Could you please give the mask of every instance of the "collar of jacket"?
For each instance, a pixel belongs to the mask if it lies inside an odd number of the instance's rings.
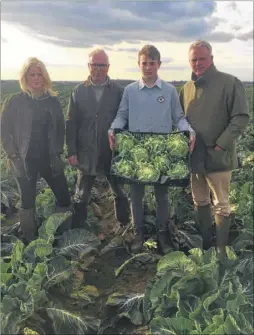
[[[201,86],[205,84],[206,82],[210,81],[214,74],[218,72],[215,66],[212,64],[205,72],[202,76],[198,77],[192,72],[191,79],[194,82],[195,86]]]
[[[87,80],[84,82],[84,86],[86,87],[90,87],[93,86],[91,80],[91,76],[88,76]],[[110,86],[110,78],[108,75],[107,78],[106,82],[103,86],[103,87]]]
[[[33,99],[31,100],[37,101],[44,100],[49,98],[52,96],[48,93],[43,93],[41,96],[37,97],[29,94],[25,92],[24,93],[25,97],[29,98],[27,99]]]

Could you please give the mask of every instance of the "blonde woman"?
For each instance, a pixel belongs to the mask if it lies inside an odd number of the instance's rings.
[[[4,104],[1,116],[1,135],[2,145],[10,160],[11,169],[16,180],[19,189],[21,201],[20,218],[20,224],[26,243],[36,238],[37,230],[35,220],[35,209],[36,183],[39,176],[44,178],[54,193],[59,207],[64,209],[69,207],[71,203],[66,179],[64,174],[63,163],[60,156],[63,151],[65,129],[63,112],[59,100],[56,96],[56,92],[52,91],[52,84],[46,68],[42,61],[36,58],[28,58],[21,70],[19,83],[22,91],[7,98]]]

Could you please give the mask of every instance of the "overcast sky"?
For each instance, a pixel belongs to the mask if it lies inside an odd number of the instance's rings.
[[[153,44],[161,51],[162,63],[160,71],[160,78],[167,80],[188,80],[190,76],[190,70],[188,62],[188,47],[195,39],[206,39],[212,44],[215,64],[219,70],[233,74],[242,80],[253,80],[253,1],[247,1],[137,1],[109,1],[105,0],[81,1],[18,1],[2,0],[1,5],[1,79],[18,79],[20,67],[27,57],[35,56],[39,58],[46,64],[52,80],[84,80],[88,74],[87,65],[87,55],[94,47],[104,47],[110,58],[110,76],[114,79],[131,79],[135,80],[139,78],[139,70],[137,62],[137,53],[145,43]]]

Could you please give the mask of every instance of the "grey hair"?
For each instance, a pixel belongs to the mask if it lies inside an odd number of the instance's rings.
[[[198,40],[194,42],[190,45],[189,49],[189,53],[192,49],[200,47],[204,47],[208,49],[210,56],[212,56],[212,46],[206,41],[202,40]]]
[[[89,53],[88,57],[89,59],[91,58],[95,55],[102,53],[106,56],[107,61],[109,64],[109,59],[108,55],[105,51],[105,50],[101,48],[97,48],[95,49]]]

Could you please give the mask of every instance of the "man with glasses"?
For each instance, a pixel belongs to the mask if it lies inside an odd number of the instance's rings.
[[[73,227],[75,228],[84,226],[87,216],[87,208],[90,198],[91,190],[96,177],[100,175],[105,175],[111,187],[114,197],[115,214],[118,221],[124,225],[128,223],[129,215],[129,207],[127,198],[122,189],[109,174],[112,154],[108,142],[108,129],[116,115],[123,91],[121,87],[111,80],[108,75],[109,67],[110,66],[108,56],[103,49],[96,49],[89,54],[89,61],[88,66],[90,74],[86,81],[75,87],[71,95],[67,114],[66,127],[66,141],[68,153],[68,160],[69,164],[78,168],[78,177],[74,202],[75,215],[73,221]]]
[[[180,101],[188,120],[196,133],[196,141],[194,150],[191,156],[191,163],[192,173],[191,178],[192,194],[198,222],[203,240],[203,248],[206,249],[210,248],[212,244],[212,211],[210,201],[210,192],[211,190],[213,201],[213,210],[215,215],[216,231],[216,242],[218,255],[222,258],[225,256],[225,247],[228,243],[228,239],[230,226],[230,208],[229,199],[230,183],[232,172],[237,166],[237,159],[235,141],[243,131],[249,120],[247,100],[244,87],[240,80],[231,75],[218,71],[214,65],[211,45],[207,42],[198,40],[192,44],[189,49],[189,61],[192,71],[191,80],[185,84],[180,93]]]

